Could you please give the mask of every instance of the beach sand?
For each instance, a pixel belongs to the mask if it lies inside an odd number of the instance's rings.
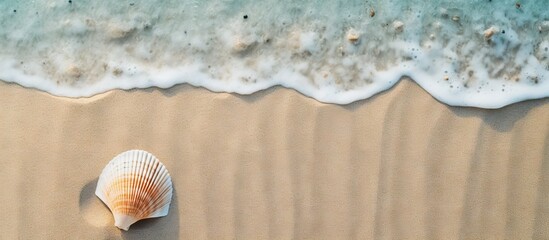
[[[84,99],[61,98],[13,84],[0,83],[0,185],[1,239],[374,239],[549,239],[549,99],[527,101],[496,110],[450,107],[437,101],[410,80],[403,80],[395,87],[372,98],[344,106],[321,103],[288,89],[274,88],[247,96],[219,93],[183,85],[164,90],[154,88],[128,91],[117,90]],[[94,194],[97,179],[102,169],[115,155],[130,149],[143,149],[156,155],[170,171],[174,185],[174,196],[168,217],[137,222],[126,232],[116,229],[109,211]]]

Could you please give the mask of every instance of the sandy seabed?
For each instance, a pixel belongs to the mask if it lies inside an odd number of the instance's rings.
[[[320,103],[289,89],[274,88],[247,96],[212,92],[182,84],[166,90],[152,89],[125,91],[117,90],[84,99],[61,98],[13,84],[0,83],[0,200],[0,239],[381,239],[549,239],[549,98],[510,105],[498,110],[452,107],[438,102],[411,81],[405,79],[392,89],[369,99],[344,106]],[[109,211],[94,194],[97,179],[102,169],[114,156],[128,149],[144,149],[156,155],[170,171],[175,190],[168,217],[137,222],[127,233],[116,229]]]

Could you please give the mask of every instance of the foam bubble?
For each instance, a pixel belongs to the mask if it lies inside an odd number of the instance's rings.
[[[44,0],[35,2],[7,1],[0,2],[0,40],[3,44],[0,54],[0,79],[49,92],[56,95],[72,97],[89,96],[116,88],[125,89],[153,87],[167,88],[176,84],[187,83],[212,90],[248,94],[277,85],[291,88],[323,102],[345,104],[369,97],[394,85],[404,76],[410,77],[437,99],[450,105],[498,108],[515,102],[549,96],[549,15],[547,3],[542,1],[523,3],[518,9],[513,0],[491,1],[470,0],[426,2],[418,0],[408,1],[313,1],[301,2],[282,0],[225,2],[213,1],[190,1],[183,3],[174,0],[158,1],[137,0],[132,2],[112,1],[108,3],[72,1],[68,2]]]

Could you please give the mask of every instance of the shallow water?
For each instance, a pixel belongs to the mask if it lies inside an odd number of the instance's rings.
[[[41,1],[0,1],[0,79],[39,89],[59,96],[78,97],[89,96],[117,88],[125,89],[155,87],[167,88],[184,82],[212,90],[248,94],[277,85],[295,89],[320,101],[343,104],[367,98],[391,87],[403,76],[409,76],[437,99],[450,105],[498,108],[515,102],[549,96],[549,14],[547,1],[491,1],[487,0],[435,1],[305,1],[184,1],[110,1],[108,5],[103,2],[76,0],[45,0]]]

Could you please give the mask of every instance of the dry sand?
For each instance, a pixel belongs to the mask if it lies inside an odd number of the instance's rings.
[[[323,104],[287,89],[277,88],[247,96],[212,92],[187,86],[179,86],[166,90],[152,89],[128,91],[113,91],[87,99],[66,99],[11,84],[0,83],[0,188],[3,192],[0,196],[0,239],[306,239],[489,239],[549,239],[549,98],[519,103],[497,110],[449,107],[436,101],[415,84],[405,80],[392,89],[373,98],[346,106]],[[97,177],[109,160],[119,153],[131,149],[144,149],[156,155],[168,167],[174,182],[175,194],[168,217],[138,222],[126,232],[116,229],[109,211],[94,194]]]

